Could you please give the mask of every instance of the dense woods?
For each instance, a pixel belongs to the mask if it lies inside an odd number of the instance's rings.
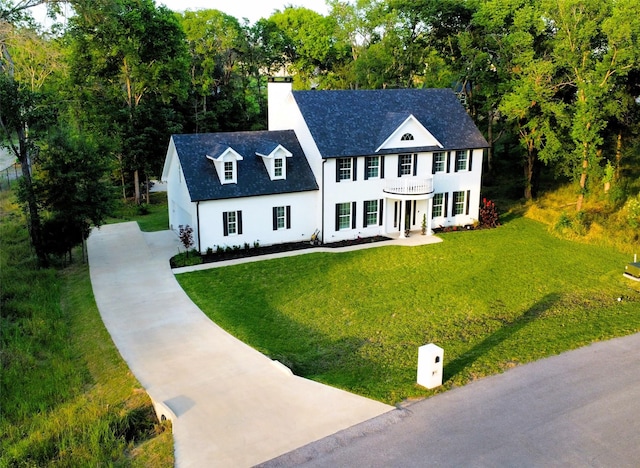
[[[67,251],[87,234],[89,225],[102,223],[115,194],[142,204],[148,195],[149,180],[160,174],[170,134],[261,129],[266,127],[266,77],[272,73],[290,74],[297,89],[452,87],[489,142],[484,179],[487,187],[507,197],[534,200],[544,182],[561,181],[575,185],[574,209],[580,213],[589,198],[599,197],[631,224],[640,222],[640,21],[635,0],[328,0],[328,16],[300,7],[288,7],[252,24],[216,10],[173,12],[151,0],[0,0],[0,139],[23,165],[20,197],[28,212],[32,241],[43,264],[49,253]],[[45,31],[30,17],[31,6],[45,3],[54,16],[64,2],[72,6],[73,15]],[[62,229],[74,231],[67,246],[50,241]]]

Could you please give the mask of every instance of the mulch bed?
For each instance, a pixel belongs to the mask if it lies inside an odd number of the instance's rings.
[[[339,248],[349,246],[379,242],[391,240],[390,238],[383,236],[373,236],[375,237],[359,238],[355,239],[329,243],[321,245],[312,245],[309,241],[303,242],[277,244],[269,246],[251,247],[247,249],[243,248],[224,252],[217,252],[202,255],[203,263],[209,263],[257,256],[301,250],[317,247]]]

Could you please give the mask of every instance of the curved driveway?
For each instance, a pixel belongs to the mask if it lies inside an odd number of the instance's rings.
[[[168,266],[168,258],[177,252],[178,240],[173,232],[142,234],[135,223],[104,226],[89,237],[90,272],[96,300],[105,323],[126,362],[160,408],[174,414],[173,421],[177,466],[249,466],[263,462],[264,466],[417,467],[430,466],[525,467],[552,466],[635,467],[640,465],[640,334],[603,342],[519,367],[394,411],[391,407],[291,375],[264,356],[225,333],[201,313],[180,288]]]
[[[103,226],[93,231],[88,241],[90,272],[95,298],[103,320],[121,354],[134,374],[150,395],[159,412],[172,419],[175,445],[176,465],[182,467],[239,467],[255,465],[369,419],[390,411],[393,407],[295,376],[286,369],[229,335],[207,318],[182,291],[169,267],[168,259],[178,251],[179,240],[173,232],[141,233],[136,222]]]

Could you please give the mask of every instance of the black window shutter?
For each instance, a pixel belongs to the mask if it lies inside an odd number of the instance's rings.
[[[370,201],[364,201],[363,204],[363,227],[367,227],[367,213],[369,209],[369,207]]]
[[[242,211],[240,210],[238,211],[237,212],[237,232],[239,235],[243,234],[242,223]]]
[[[336,204],[335,211],[335,231],[339,231],[339,204]]]
[[[432,169],[431,171],[432,175],[436,173],[436,157],[435,153],[433,153],[432,158]]]
[[[449,216],[448,211],[448,206],[449,194],[447,191],[444,195],[444,202],[443,215],[444,217],[448,217]]]
[[[277,230],[277,207],[273,207],[272,210],[272,215],[273,229],[274,231]]]
[[[355,156],[352,160],[352,180],[355,181],[357,180],[357,162],[358,158],[356,157]]]
[[[402,156],[400,155],[398,155],[398,162],[397,173],[397,177],[400,178],[401,176],[402,158]]]
[[[291,206],[287,205],[289,206],[286,206],[286,228],[289,229],[291,228]]]
[[[458,164],[459,160],[458,151],[456,151],[455,154],[454,171],[454,172],[458,172]]]
[[[371,162],[371,157],[365,157],[364,178],[364,180],[368,180],[368,167],[370,166]]]
[[[470,196],[471,192],[472,191],[468,190],[466,196],[466,215],[469,215],[470,209]]]
[[[335,161],[336,168],[336,173],[335,178],[336,176],[336,182],[340,182],[340,161],[342,161],[338,158],[336,158]]]
[[[418,156],[419,155],[415,154],[413,156],[413,176],[415,177],[417,174],[417,170]]]
[[[384,203],[383,205],[384,199],[380,199],[379,202],[379,225],[382,226],[383,224],[383,211]]]
[[[469,150],[468,155],[469,153],[468,162],[468,170],[471,171],[472,169],[472,164],[473,150]]]
[[[446,156],[446,172],[449,173],[450,173],[450,168],[451,152],[449,151]]]
[[[228,217],[227,212],[223,212],[223,234],[224,236],[228,236]]]
[[[383,179],[384,179],[385,169],[385,158],[384,156],[380,156],[379,168],[380,178]]]
[[[356,201],[352,202],[352,214],[351,212],[352,229],[356,229]]]

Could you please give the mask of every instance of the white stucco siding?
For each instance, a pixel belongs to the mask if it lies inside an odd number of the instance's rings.
[[[384,225],[364,226],[364,201],[383,200],[384,205],[385,195],[383,191],[385,180],[379,177],[365,180],[365,157],[358,157],[356,165],[356,180],[343,180],[336,183],[336,165],[338,160],[334,158],[327,159],[324,168],[325,185],[324,198],[324,242],[332,242],[355,239],[359,237],[370,237],[384,233]],[[336,230],[336,205],[342,203],[355,203],[355,228],[351,228]],[[386,169],[390,167],[386,157],[385,162]],[[387,207],[383,206],[383,216],[386,216],[385,211]],[[354,216],[352,204],[350,216]]]
[[[200,232],[201,230],[200,249],[203,253],[209,248],[216,250],[218,246],[225,247],[239,246],[244,247],[245,243],[252,247],[256,242],[263,246],[267,245],[310,240],[315,230],[320,228],[316,221],[316,208],[319,191],[309,191],[289,194],[273,195],[201,202],[199,206]],[[285,227],[277,230],[273,229],[273,207],[285,207],[289,207],[290,229]],[[224,219],[224,213],[230,212],[241,213],[242,233],[236,224],[236,233],[229,233],[225,236]]]
[[[169,228],[178,232],[180,224],[184,226],[189,225],[194,229],[194,238],[197,246],[197,233],[195,205],[191,200],[173,142],[170,143],[168,154],[167,163],[163,171],[163,181],[167,182],[167,197],[169,216]]]
[[[439,193],[448,194],[448,198],[447,213],[443,216],[431,219],[431,228],[437,228],[443,226],[462,226],[472,224],[479,219],[479,212],[481,185],[481,179],[483,160],[483,149],[473,149],[472,166],[471,172],[467,170],[455,172],[453,167],[454,161],[451,162],[451,168],[449,173],[443,172],[439,172],[433,175],[434,185],[434,193]],[[454,192],[468,192],[469,197],[469,214],[464,213],[459,215],[453,215],[453,196]]]

